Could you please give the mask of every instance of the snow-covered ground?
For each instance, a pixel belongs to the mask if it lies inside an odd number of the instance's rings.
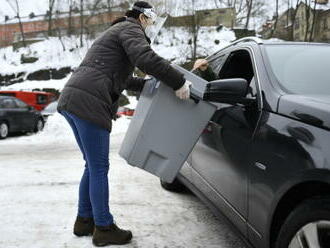
[[[72,227],[75,219],[77,206],[78,186],[83,170],[84,161],[69,126],[61,115],[57,113],[49,118],[44,130],[38,134],[12,137],[0,141],[0,203],[1,222],[0,229],[0,247],[7,248],[27,247],[40,248],[52,248],[62,247],[75,248],[92,247],[91,237],[76,238],[72,233]],[[119,226],[131,229],[134,236],[132,243],[124,247],[145,248],[163,248],[167,247],[196,248],[241,248],[246,247],[242,242],[231,230],[223,219],[216,219],[206,206],[199,201],[196,197],[188,193],[180,194],[172,193],[162,190],[156,177],[136,168],[129,166],[117,153],[130,120],[124,117],[114,122],[113,132],[110,138],[110,170],[109,174],[110,198],[110,208]]]

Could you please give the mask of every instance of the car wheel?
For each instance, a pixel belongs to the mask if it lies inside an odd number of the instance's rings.
[[[274,247],[277,248],[326,248],[330,247],[330,198],[315,198],[304,201],[296,208],[293,211],[287,218],[281,228]]]
[[[9,132],[9,127],[7,123],[5,122],[1,122],[0,125],[0,139],[4,139],[8,136]]]
[[[44,126],[44,122],[40,117],[37,121],[36,126],[35,124],[34,132],[36,132],[36,133],[42,130]]]
[[[163,189],[164,188],[166,190],[173,192],[181,192],[185,190],[185,187],[176,177],[172,183],[169,183],[162,180],[160,180],[160,183]]]

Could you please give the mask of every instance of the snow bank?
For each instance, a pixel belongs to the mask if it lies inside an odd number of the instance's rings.
[[[43,41],[32,44],[26,48],[21,48],[16,51],[13,51],[12,47],[8,47],[0,49],[0,54],[1,74],[4,75],[9,74],[13,74],[19,72],[24,72],[29,73],[44,69],[50,68],[59,69],[63,67],[77,67],[82,60],[91,44],[92,41],[84,39],[85,46],[81,48],[79,46],[80,42],[78,37],[71,36],[73,37],[63,37],[63,42],[65,45],[66,50],[64,51],[59,39],[52,37]],[[22,54],[28,56],[37,57],[38,61],[31,63],[27,63],[21,64],[20,58]]]
[[[17,143],[22,144],[31,144],[31,145],[44,143],[47,144],[51,144],[55,145],[61,143],[76,143],[75,138],[71,129],[65,118],[60,114],[56,112],[53,116],[49,116],[44,128],[41,132],[34,134],[35,133],[30,133],[26,135],[18,137],[10,137],[6,139],[1,141],[1,145]],[[110,136],[116,136],[119,134],[124,134],[128,128],[131,118],[124,116],[113,122],[113,129]]]

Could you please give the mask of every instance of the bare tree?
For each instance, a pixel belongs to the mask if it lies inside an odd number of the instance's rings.
[[[83,31],[84,27],[84,0],[80,0],[80,47],[83,47],[83,34],[84,32],[83,33],[84,29]]]
[[[20,15],[20,10],[18,2],[18,0],[15,0],[15,5],[16,7],[13,6],[10,0],[7,0],[7,1],[9,5],[16,14],[17,19],[18,18],[20,30],[21,35],[22,39],[23,46],[26,47],[26,43],[25,38],[24,31]]]
[[[192,60],[195,61],[197,56],[197,42],[199,30],[200,28],[198,16],[197,16],[195,11],[196,9],[195,5],[196,1],[197,0],[192,0],[192,8],[194,12],[193,17],[192,30],[193,40],[192,45],[193,43],[192,50]]]
[[[68,0],[69,8],[68,24],[68,28],[67,33],[70,37],[71,36],[73,32],[73,22],[72,24],[73,20],[72,15],[74,9],[75,3],[75,1],[73,0]]]
[[[55,19],[54,21],[56,34],[58,37],[62,46],[64,52],[66,49],[65,45],[64,43],[62,39],[62,37],[61,22],[60,15],[59,17],[60,13],[59,11],[56,11]]]
[[[107,7],[109,14],[112,10],[112,6],[114,5],[114,1],[112,0],[107,0]]]
[[[247,12],[245,27],[245,29],[248,29],[250,19],[251,15],[252,8],[253,4],[253,0],[246,0]]]
[[[51,36],[52,34],[52,28],[53,30],[52,23],[53,25],[52,21],[53,11],[55,0],[48,0],[48,8],[47,12],[48,22],[48,36]]]
[[[309,40],[309,42],[313,41],[314,37],[314,32],[316,19],[318,12],[317,14],[316,7],[316,3],[318,2],[314,1],[313,12],[312,10],[313,16],[311,30]]]
[[[185,4],[186,8],[185,10],[191,18],[189,22],[188,28],[189,32],[191,35],[191,37],[188,42],[191,48],[191,58],[193,61],[196,60],[197,56],[197,47],[198,35],[200,27],[200,25],[198,17],[196,14],[196,0],[186,0]]]
[[[296,0],[296,2],[295,6],[293,10],[293,13],[291,17],[292,21],[291,19],[292,26],[291,35],[291,38],[290,36],[291,40],[294,40],[294,37],[295,25],[297,13],[300,2],[300,0]]]
[[[88,7],[89,13],[87,18],[85,18],[84,25],[85,31],[86,29],[86,33],[89,37],[92,33],[92,31],[89,27],[89,24],[93,17],[97,15],[99,13],[98,10],[100,9],[99,7],[102,2],[102,0],[95,0],[93,4],[92,4]]]
[[[272,38],[276,29],[278,21],[279,13],[279,0],[276,0],[276,6],[275,15],[275,19],[274,24],[271,31],[270,38]]]
[[[310,0],[305,0],[305,9],[304,7],[305,15],[305,32],[304,41],[307,41],[308,37],[309,30],[310,16]]]

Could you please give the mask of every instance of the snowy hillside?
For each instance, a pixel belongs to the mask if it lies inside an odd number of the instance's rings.
[[[70,67],[74,68],[79,65],[93,41],[85,42],[86,46],[79,48],[79,38],[70,38],[66,37],[62,39],[67,50],[64,51],[58,38],[54,38],[33,44],[28,48],[21,48],[14,52],[11,47],[0,49],[0,53],[1,75],[7,75],[26,71],[26,75],[32,72],[47,68],[58,69],[65,67]],[[187,29],[183,28],[172,28],[163,28],[153,45],[153,49],[161,56],[175,63],[181,64],[187,61],[191,56],[191,46],[188,41],[192,38]],[[235,34],[230,30],[224,27],[222,31],[217,31],[215,27],[203,27],[199,30],[198,41],[198,51],[199,56],[207,56],[227,45],[230,41],[235,40]],[[21,64],[20,59],[22,54],[29,56],[38,57],[38,62]],[[42,82],[38,81],[34,82],[26,81],[27,82],[16,84],[25,88],[34,85],[47,85],[47,81]],[[58,82],[58,86],[53,87],[60,89],[64,80],[51,80]]]

